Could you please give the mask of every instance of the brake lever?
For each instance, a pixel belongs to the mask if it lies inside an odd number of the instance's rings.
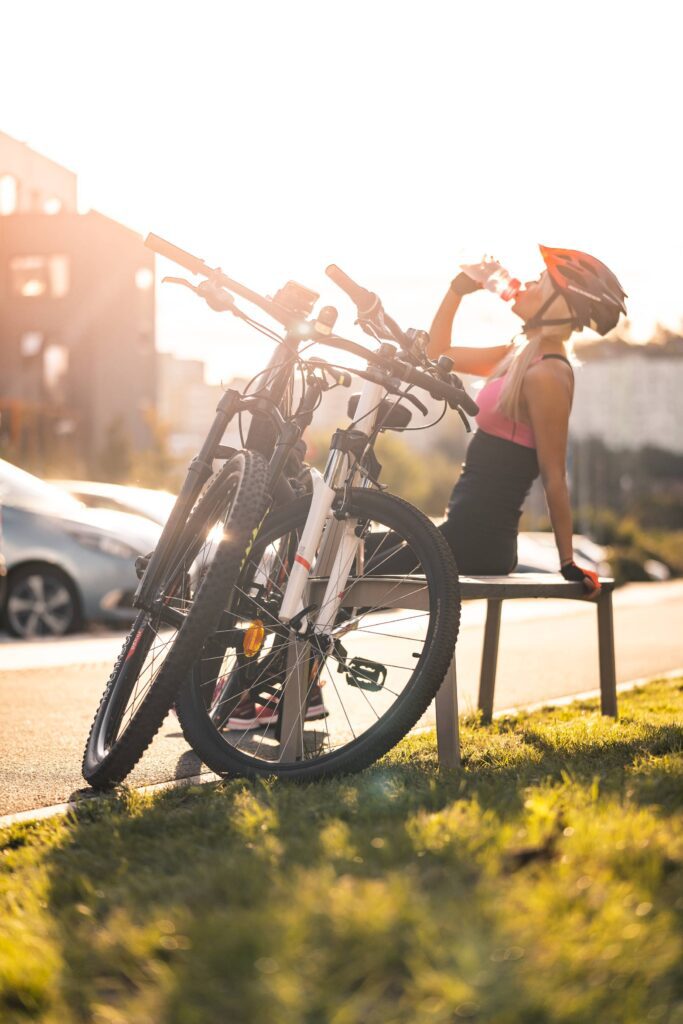
[[[400,395],[400,400],[406,400],[410,402],[421,412],[423,416],[427,416],[429,411],[427,407],[413,394],[406,392],[402,392]]]
[[[350,387],[352,382],[351,375],[347,372],[333,367],[324,360],[316,357],[312,357],[306,361],[308,367],[319,370],[331,378],[334,386]]]
[[[375,383],[380,383],[391,394],[395,395],[400,401],[407,400],[412,404],[421,412],[423,416],[427,416],[429,412],[428,408],[414,395],[402,389],[404,385],[404,381],[397,377],[391,376],[380,370],[369,367],[367,371],[361,375]]]
[[[162,278],[161,283],[169,283],[184,286],[188,288],[196,294],[200,294],[199,290],[199,286],[194,285],[193,283],[185,279],[171,276],[166,276]]]
[[[387,324],[386,315],[381,302],[378,297],[374,294],[374,301],[371,307],[360,315],[355,322],[365,333],[379,341],[389,341],[395,343],[398,341],[395,334]]]
[[[211,280],[204,280],[196,289],[197,294],[204,299],[209,307],[213,310],[219,312],[232,311],[236,310],[234,296],[224,288],[214,284]]]
[[[461,419],[463,423],[466,432],[471,434],[472,430],[471,425],[466,415],[460,407],[456,407],[456,411]]]

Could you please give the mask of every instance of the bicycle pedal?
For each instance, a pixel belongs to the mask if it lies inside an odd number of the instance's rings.
[[[353,657],[345,667],[346,680],[349,685],[365,690],[376,692],[383,688],[387,673],[386,667],[376,662],[358,657]]]

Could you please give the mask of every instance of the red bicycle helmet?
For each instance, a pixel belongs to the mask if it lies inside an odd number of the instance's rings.
[[[549,275],[556,289],[565,299],[573,315],[572,323],[577,331],[587,326],[604,336],[618,321],[620,313],[626,313],[624,300],[627,296],[615,275],[601,261],[584,252],[561,248],[553,248],[540,245],[539,247]]]

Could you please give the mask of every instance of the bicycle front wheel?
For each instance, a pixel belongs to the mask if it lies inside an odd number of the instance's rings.
[[[339,611],[322,642],[303,643],[277,616],[310,505],[308,495],[268,515],[238,583],[225,607],[219,628],[207,643],[177,699],[176,708],[186,738],[208,767],[220,774],[269,775],[306,779],[361,770],[388,751],[412,728],[430,704],[449,667],[458,634],[460,605],[457,571],[450,549],[429,519],[405,501],[382,492],[354,488],[344,513],[358,522],[359,546]],[[313,564],[306,603],[319,604],[325,584]],[[292,691],[297,691],[294,717],[287,706]]]
[[[111,674],[86,743],[82,769],[85,779],[94,787],[110,786],[122,781],[133,768],[161,726],[181,684],[207,636],[217,627],[225,597],[240,576],[241,568],[266,507],[267,463],[257,454],[245,451],[237,454],[214,476],[194,508],[174,549],[166,558],[167,568],[153,606],[140,611]]]

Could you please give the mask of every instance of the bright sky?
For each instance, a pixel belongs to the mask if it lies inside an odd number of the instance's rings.
[[[334,261],[362,283],[380,292],[386,307],[405,325],[426,327],[461,258],[491,251],[522,276],[540,270],[536,242],[586,249],[611,265],[629,294],[633,335],[644,340],[657,319],[677,328],[683,316],[683,216],[681,210],[681,88],[679,6],[667,0],[574,0],[570,5],[534,0],[457,3],[453,0],[344,0],[287,0],[178,2],[174,0],[34,0],[1,8],[0,129],[78,172],[82,206],[93,207],[144,233],[152,229],[258,290],[271,293],[289,277],[302,281],[341,309],[339,325],[351,329],[351,306],[322,273]],[[158,347],[208,359],[213,379],[260,368],[270,346],[202,307],[191,294],[168,295],[162,288],[159,300]],[[459,315],[458,341],[493,344],[512,336],[518,321],[489,293],[472,297]]]

